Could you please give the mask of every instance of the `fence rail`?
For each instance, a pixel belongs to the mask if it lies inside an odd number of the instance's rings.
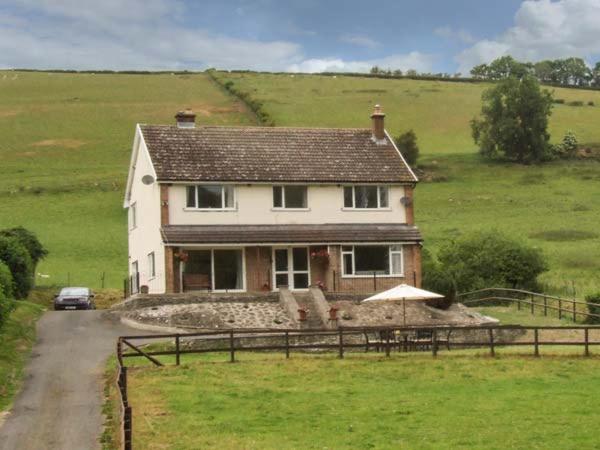
[[[486,288],[484,289],[458,294],[457,297],[463,304],[471,306],[485,304],[491,304],[499,302],[515,302],[519,311],[523,305],[530,307],[530,312],[534,314],[537,306],[539,312],[541,309],[546,317],[549,311],[556,311],[559,319],[570,316],[575,323],[579,315],[582,319],[600,319],[600,314],[592,313],[588,311],[589,306],[600,308],[600,304],[592,303],[573,299],[569,299],[551,295],[543,294],[525,290],[505,288]],[[585,306],[585,311],[577,308],[578,305]],[[568,308],[563,306],[568,304]]]

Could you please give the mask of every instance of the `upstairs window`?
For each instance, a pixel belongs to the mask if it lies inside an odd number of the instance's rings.
[[[380,209],[389,207],[389,191],[387,186],[361,185],[349,186],[344,187],[344,208],[359,209]]]
[[[273,208],[282,209],[307,209],[307,186],[298,186],[288,185],[286,186],[273,186]]]
[[[186,203],[187,208],[224,210],[225,209],[234,209],[234,187],[230,185],[196,185],[194,186],[187,186]]]

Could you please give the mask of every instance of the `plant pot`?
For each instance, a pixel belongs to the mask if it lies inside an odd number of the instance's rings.
[[[329,309],[329,320],[332,321],[337,321],[338,318],[337,317],[338,308],[333,307]]]
[[[299,318],[298,320],[302,322],[306,321],[308,312],[306,309],[298,309]]]

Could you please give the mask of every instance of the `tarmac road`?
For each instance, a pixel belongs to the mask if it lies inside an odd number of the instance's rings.
[[[116,339],[119,335],[142,333],[122,325],[116,318],[103,311],[48,311],[38,322],[37,341],[33,348],[31,359],[27,365],[24,385],[3,425],[0,426],[0,450],[91,450],[100,448],[99,438],[102,431],[103,375],[105,360],[115,351]]]

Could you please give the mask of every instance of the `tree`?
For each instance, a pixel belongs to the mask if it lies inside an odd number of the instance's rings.
[[[511,77],[522,78],[526,76],[531,70],[530,65],[517,61],[510,56],[503,56],[491,62],[488,68],[488,78],[495,80],[499,80]]]
[[[445,272],[438,260],[436,259],[424,248],[422,251],[422,285],[424,289],[444,295],[446,301],[445,304],[448,305],[455,301],[456,294],[456,287],[454,282],[449,273]]]
[[[537,288],[537,277],[542,273],[548,270],[548,266],[540,250],[529,246],[517,240],[512,239],[496,231],[489,232],[477,232],[465,236],[442,247],[439,252],[439,260],[443,271],[450,276],[459,292],[463,292],[490,287],[503,287],[533,289]]]
[[[472,133],[475,143],[479,145],[480,153],[487,158],[496,158],[501,157],[521,163],[541,162],[549,157],[549,146],[548,119],[551,113],[552,103],[552,95],[546,90],[541,90],[539,83],[533,76],[528,75],[520,79],[511,77],[486,90],[482,95],[482,103],[481,118],[476,118],[471,121]]]
[[[419,154],[419,148],[417,142],[417,137],[415,132],[411,129],[395,138],[394,141],[396,146],[410,166],[414,166],[416,164]]]
[[[33,263],[28,251],[15,237],[0,236],[0,261],[4,262],[10,269],[14,282],[14,293],[17,298],[24,298],[28,295],[33,283]]]
[[[43,246],[34,233],[21,226],[0,231],[0,236],[15,237],[28,251],[35,267],[41,259],[47,256],[48,252]]]
[[[489,75],[489,68],[487,64],[481,64],[472,68],[470,72],[471,74],[474,78],[483,79],[487,79]]]
[[[11,272],[7,265],[0,261],[0,326],[3,324],[14,305],[13,296],[13,281]]]

